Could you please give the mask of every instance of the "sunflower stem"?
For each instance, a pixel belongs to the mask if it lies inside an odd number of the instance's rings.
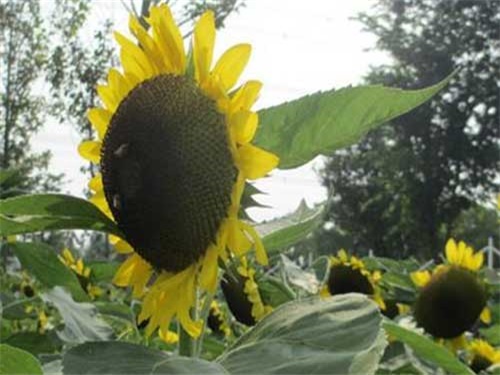
[[[205,332],[206,331],[207,321],[210,310],[211,304],[214,297],[214,293],[207,293],[205,296],[204,303],[200,313],[200,319],[202,320],[203,324],[201,333],[199,337],[195,343],[195,347],[194,356],[198,358],[201,354]]]
[[[193,356],[194,342],[193,338],[180,326],[179,339],[179,355],[184,356],[191,357]]]

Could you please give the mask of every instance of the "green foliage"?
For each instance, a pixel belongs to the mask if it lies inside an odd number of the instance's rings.
[[[404,343],[410,347],[421,359],[430,362],[439,367],[452,374],[462,375],[463,374],[474,374],[469,368],[458,360],[449,350],[442,346],[433,342],[432,340],[420,334],[404,328],[390,321],[386,321],[383,325],[384,328],[391,337]]]
[[[75,302],[69,293],[66,292],[63,288],[58,286],[47,292],[42,295],[44,301],[54,305],[57,309],[62,317],[64,322],[64,329],[57,332],[58,337],[63,341],[69,343],[82,343],[88,341],[103,341],[109,339],[113,336],[112,328],[105,322],[96,315],[96,309],[92,304]]]
[[[260,146],[277,154],[280,158],[279,168],[286,169],[300,166],[308,162],[318,155],[331,155],[334,151],[357,142],[368,130],[372,129],[409,111],[427,101],[444,87],[452,80],[452,75],[435,85],[419,90],[403,90],[378,86],[373,86],[346,88],[313,94],[273,107],[258,111],[261,124],[256,135],[255,143]]]
[[[58,338],[48,334],[43,334],[36,332],[18,332],[8,337],[5,341],[5,343],[11,346],[27,351],[34,355],[44,354],[49,353],[53,353],[61,349],[60,341],[57,339]]]
[[[204,374],[220,374],[225,372],[218,364],[209,362],[199,359],[180,357],[156,350],[137,345],[121,342],[96,342],[79,345],[69,350],[64,356],[62,362],[62,374],[121,374],[191,374],[195,373]]]
[[[121,234],[115,223],[108,218],[94,205],[86,200],[70,196],[51,194],[43,195],[31,195],[12,198],[0,201],[0,236],[4,236],[25,233],[31,233],[46,230],[77,229],[83,229],[103,231],[109,233],[119,235]]]
[[[14,253],[18,258],[24,268],[37,278],[43,285],[49,288],[59,286],[63,286],[67,288],[77,300],[89,300],[86,294],[82,289],[78,280],[74,273],[61,262],[52,248],[42,243],[15,243],[10,245]]]
[[[256,229],[262,237],[264,245],[267,251],[271,253],[281,250],[285,250],[308,236],[322,221],[322,215],[324,211],[324,204],[320,204],[313,208],[309,208],[303,199],[294,212],[288,215],[266,222],[255,225]]]
[[[357,252],[372,249],[379,255],[403,258],[412,254],[429,258],[440,252],[453,229],[457,218],[462,211],[491,199],[491,195],[498,193],[498,165],[500,158],[498,147],[500,132],[498,125],[498,73],[500,69],[497,20],[500,14],[500,3],[496,1],[440,0],[378,1],[371,12],[359,17],[366,29],[377,37],[377,47],[391,55],[395,61],[392,65],[377,67],[366,78],[367,83],[388,85],[406,88],[424,86],[435,81],[458,66],[459,70],[445,89],[428,103],[372,132],[357,145],[338,153],[328,162],[323,173],[324,184],[333,196],[334,201],[328,214],[328,220],[340,226],[345,232],[355,235]]]
[[[366,374],[374,373],[386,343],[383,332],[380,330],[381,318],[375,305],[363,296],[355,295],[348,295],[322,300],[316,298],[292,302],[281,306],[238,340],[232,347],[219,358],[218,362],[231,374],[260,373],[272,374],[277,373],[294,373],[321,374],[325,373]]]
[[[36,358],[28,352],[11,346],[6,344],[0,344],[0,374],[10,375],[19,374],[21,375],[26,374],[42,374],[42,370],[40,364]]]

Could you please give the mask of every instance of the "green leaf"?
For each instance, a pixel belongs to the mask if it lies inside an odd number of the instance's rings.
[[[302,289],[311,294],[317,294],[319,289],[319,282],[314,272],[310,271],[304,270],[291,260],[283,254],[281,254],[281,258],[282,272],[284,272],[287,281],[291,284]]]
[[[63,367],[63,374],[223,374],[227,372],[219,365],[199,359],[174,356],[166,353],[139,345],[121,342],[95,342],[93,343],[86,343],[70,349],[64,356],[62,361]]]
[[[130,307],[130,306],[124,304],[109,302],[103,302],[99,301],[94,303],[97,309],[100,314],[107,315],[115,317],[131,322],[135,324],[135,317]]]
[[[31,353],[34,355],[37,355],[41,353],[52,353],[56,351],[60,346],[56,338],[52,337],[49,333],[41,334],[37,332],[18,332],[8,337],[5,341],[6,344],[16,347]]]
[[[116,262],[109,261],[105,262],[86,262],[86,265],[91,268],[91,273],[90,277],[93,282],[111,282],[116,272],[120,266],[120,263]]]
[[[464,364],[451,352],[443,346],[439,345],[427,337],[415,332],[411,331],[400,326],[396,323],[389,321],[385,321],[383,326],[386,331],[391,337],[404,343],[410,347],[415,353],[420,358],[444,369],[446,372],[454,374],[475,374],[469,368],[469,367]]]
[[[275,374],[279,373],[302,374],[374,374],[386,344],[385,336],[381,328],[381,316],[375,304],[364,296],[357,294],[348,294],[325,299],[312,298],[291,302],[281,306],[261,321],[251,330],[241,337],[230,350],[223,354],[218,360],[230,374]]]
[[[313,208],[309,208],[303,199],[297,209],[292,213],[283,217],[254,226],[261,236],[265,247],[269,253],[288,248],[305,238],[322,223],[324,209],[325,205],[321,204]]]
[[[6,344],[0,344],[0,374],[4,374],[8,375],[15,374],[42,374],[42,369],[38,360],[30,353]]]
[[[279,168],[284,169],[297,167],[306,163],[318,155],[328,155],[339,149],[355,143],[368,131],[415,108],[428,100],[439,91],[450,81],[454,74],[452,74],[444,80],[433,86],[418,90],[406,90],[384,87],[380,85],[355,87],[350,87],[307,95],[296,100],[258,111],[260,125],[254,141],[257,145],[274,153],[280,157]]]
[[[500,324],[496,324],[486,328],[480,328],[480,332],[483,337],[492,345],[495,346],[499,346],[500,344]]]
[[[18,242],[10,245],[15,255],[17,256],[23,267],[25,269],[36,277],[41,283],[50,288],[57,286],[65,286],[77,300],[82,301],[88,300],[88,297],[81,287],[76,275],[59,260],[54,250],[48,245],[41,243],[24,243]]]
[[[68,229],[80,229],[101,231],[121,236],[123,236],[115,223],[108,218],[94,205],[86,200],[66,195],[50,194],[41,194],[37,195],[27,195],[6,199],[0,201],[0,236],[37,232],[42,231]]]
[[[73,343],[82,343],[88,341],[103,341],[109,339],[113,334],[112,328],[97,316],[96,307],[89,303],[77,303],[72,298],[62,287],[55,287],[50,291],[42,295],[42,299],[47,303],[51,303],[57,308],[63,319],[65,326],[62,331],[57,332],[60,339],[66,342]]]
[[[293,301],[296,297],[294,292],[290,288],[277,278],[270,276],[266,276],[265,278],[259,279],[257,281],[260,293],[265,304],[273,307],[274,308],[287,302]]]
[[[1,315],[3,319],[14,320],[18,320],[30,318],[35,318],[37,315],[33,312],[27,313],[26,310],[31,301],[30,299],[17,299],[12,296],[5,293],[0,293],[1,310]]]

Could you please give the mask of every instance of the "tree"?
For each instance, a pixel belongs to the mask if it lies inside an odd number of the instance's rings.
[[[39,2],[31,1],[0,1],[0,53],[1,63],[0,76],[1,80],[0,89],[0,164],[3,171],[10,169],[15,175],[16,186],[0,184],[2,196],[16,194],[24,192],[57,191],[62,177],[47,172],[50,155],[48,151],[38,154],[32,153],[30,145],[31,137],[39,130],[44,123],[47,113],[46,109],[47,103],[41,94],[41,89],[35,87],[43,80],[42,72],[47,63],[47,35],[41,18]],[[10,179],[9,185],[14,181]]]
[[[335,198],[327,219],[353,236],[361,249],[373,248],[378,255],[406,256],[412,254],[428,257],[442,251],[444,242],[453,230],[453,224],[460,213],[472,206],[488,200],[499,188],[498,179],[500,155],[498,146],[500,130],[498,123],[499,106],[500,36],[498,21],[500,14],[500,1],[444,0],[379,0],[372,13],[359,15],[359,20],[378,38],[377,47],[390,53],[394,60],[394,64],[373,69],[366,79],[368,83],[410,88],[418,88],[438,81],[458,67],[461,68],[446,89],[429,103],[371,133],[359,144],[332,157],[322,173],[323,181]]]

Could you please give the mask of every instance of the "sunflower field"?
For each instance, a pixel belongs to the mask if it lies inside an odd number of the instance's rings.
[[[252,183],[273,171],[299,168],[319,155],[327,155],[356,143],[369,131],[422,105],[453,81],[461,69],[451,69],[429,85],[413,91],[379,85],[350,87],[316,93],[258,111],[253,109],[263,85],[258,80],[245,80],[244,70],[251,56],[251,45],[243,43],[231,46],[219,55],[215,55],[216,17],[211,10],[199,15],[186,42],[167,3],[152,3],[145,18],[132,12],[129,19],[130,36],[114,32],[120,55],[119,67],[109,69],[106,82],[96,87],[101,104],[86,111],[93,135],[81,140],[77,153],[97,172],[88,180],[89,199],[60,194],[13,195],[0,200],[1,275],[1,315],[0,374],[493,374],[500,370],[500,274],[486,265],[485,254],[459,238],[448,238],[438,261],[422,262],[413,257],[401,260],[356,254],[356,249],[331,249],[331,254],[304,259],[295,255],[296,246],[321,225],[326,211],[334,204],[330,199],[309,208],[304,202],[291,214],[262,223],[253,222],[245,210],[260,205],[254,196],[261,193]],[[84,257],[78,248],[57,248],[44,240],[43,234],[63,231],[77,235],[83,231],[102,234],[111,252],[108,261]],[[8,170],[1,170],[0,183],[13,177]]]

